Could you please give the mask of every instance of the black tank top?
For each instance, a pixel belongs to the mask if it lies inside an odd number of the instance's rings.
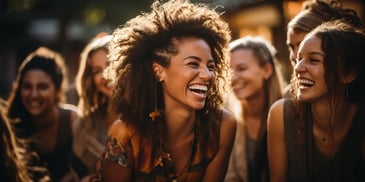
[[[348,132],[344,138],[337,152],[333,158],[327,159],[320,151],[315,144],[313,136],[312,121],[308,120],[304,126],[305,131],[304,132],[305,135],[304,142],[300,143],[298,141],[297,129],[298,115],[294,108],[293,101],[287,98],[284,103],[284,126],[288,160],[287,178],[289,182],[365,182],[365,161],[363,155],[363,147],[365,135],[365,108],[361,105],[355,115],[354,119]]]
[[[63,176],[70,172],[71,170],[70,166],[71,162],[72,146],[72,131],[70,117],[70,111],[65,109],[59,108],[59,118],[57,136],[56,142],[54,150],[50,153],[44,154],[40,154],[41,159],[45,162],[50,173],[51,178],[53,182],[57,182],[61,180]]]

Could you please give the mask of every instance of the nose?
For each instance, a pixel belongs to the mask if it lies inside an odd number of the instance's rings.
[[[304,72],[306,69],[304,60],[301,60],[297,62],[296,63],[294,66],[294,71],[297,73]]]
[[[32,88],[31,91],[31,97],[37,97],[38,95],[39,94],[37,89],[36,88]]]
[[[200,70],[199,75],[199,77],[203,79],[208,80],[212,78],[213,76],[213,72],[208,69],[210,68],[206,67],[204,67]]]

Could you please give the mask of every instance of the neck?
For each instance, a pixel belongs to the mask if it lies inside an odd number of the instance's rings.
[[[43,130],[47,128],[50,128],[54,126],[58,123],[59,115],[58,108],[59,107],[55,106],[51,108],[46,112],[47,113],[41,115],[35,116],[32,117],[32,120],[37,131],[39,131]]]
[[[342,102],[340,102],[335,105],[330,106],[332,105],[328,102],[325,102],[313,104],[311,105],[311,109],[313,117],[313,122],[315,126],[323,131],[329,132],[331,131],[335,131],[344,127],[348,125],[352,120],[354,116],[357,109],[357,105],[346,101]]]
[[[164,111],[166,122],[166,133],[164,136],[164,140],[167,142],[175,142],[190,136],[193,134],[194,127],[196,118],[195,111],[189,111],[191,112],[186,111],[176,110],[168,111],[170,110],[166,110]]]
[[[241,101],[243,112],[244,117],[257,118],[262,118],[263,115],[266,114],[265,108],[266,106],[265,102],[266,98],[265,96],[261,94],[261,97],[255,97]]]

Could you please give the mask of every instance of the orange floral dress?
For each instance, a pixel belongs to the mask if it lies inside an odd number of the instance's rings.
[[[153,148],[151,139],[147,138],[142,138],[137,134],[136,134],[134,129],[126,124],[120,121],[119,126],[111,130],[106,140],[106,145],[104,153],[102,157],[102,161],[107,160],[114,162],[123,167],[133,167],[133,181],[140,182],[150,181],[159,182],[177,181],[174,176],[176,176],[168,167],[166,157],[161,152],[157,152],[156,157],[153,157]],[[194,137],[193,152],[192,150],[191,161],[186,176],[184,177],[185,181],[194,182],[202,181],[205,169],[216,153],[217,151],[217,146],[207,145],[206,150],[202,150],[202,142],[197,139],[199,137]],[[197,136],[196,132],[194,136]]]

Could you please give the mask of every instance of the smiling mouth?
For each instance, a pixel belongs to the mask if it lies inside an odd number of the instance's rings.
[[[197,94],[202,95],[206,95],[208,90],[208,86],[206,85],[193,85],[189,87],[189,90]]]
[[[306,79],[298,79],[298,83],[300,87],[306,87],[304,88],[312,87],[314,85],[314,81],[313,81]]]

